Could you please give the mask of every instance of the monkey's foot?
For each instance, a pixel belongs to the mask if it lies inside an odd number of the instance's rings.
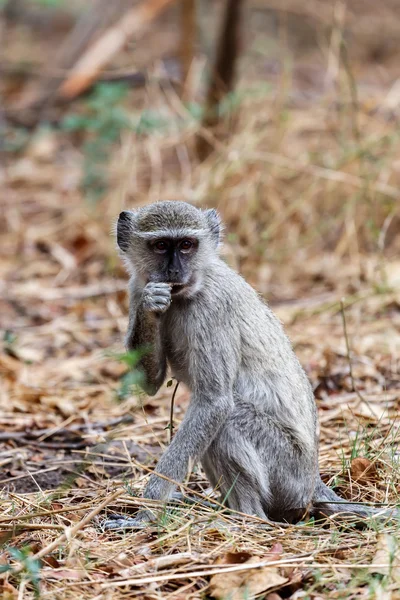
[[[141,511],[134,517],[130,517],[123,515],[110,515],[102,524],[102,528],[105,530],[144,529],[154,524],[154,515],[148,511]]]

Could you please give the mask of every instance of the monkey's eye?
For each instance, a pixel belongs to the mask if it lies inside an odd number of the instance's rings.
[[[181,252],[189,252],[190,250],[193,246],[193,242],[189,240],[183,240],[180,245],[180,248]]]
[[[164,241],[160,240],[154,244],[154,248],[156,252],[160,253],[164,253],[166,252],[168,248],[168,244]]]

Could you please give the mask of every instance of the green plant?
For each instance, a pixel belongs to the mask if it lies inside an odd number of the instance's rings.
[[[162,510],[158,518],[157,525],[160,530],[173,529],[176,525],[180,523],[179,518],[180,513],[178,509],[165,505]]]
[[[74,132],[83,132],[88,135],[82,147],[84,156],[83,175],[81,184],[83,190],[89,199],[96,201],[103,195],[108,186],[108,171],[107,166],[114,144],[118,141],[121,131],[132,126],[130,114],[120,105],[127,93],[128,88],[125,84],[117,83],[99,83],[94,89],[87,100],[84,114],[69,114],[63,119],[61,126],[65,131]]]
[[[40,572],[41,564],[39,560],[32,557],[30,547],[25,547],[21,549],[13,547],[8,547],[7,550],[11,557],[20,563],[22,569],[15,570],[10,564],[0,565],[0,574],[8,572],[18,574],[31,582],[32,586],[33,586],[35,598],[40,598]]]
[[[137,389],[143,385],[144,373],[137,367],[140,360],[148,351],[147,347],[142,349],[119,354],[113,354],[113,358],[125,364],[129,367],[129,371],[121,377],[119,388],[117,392],[118,399],[123,400],[134,394],[138,394],[141,392]]]
[[[22,127],[14,126],[7,124],[0,124],[0,151],[6,153],[12,154],[16,154],[22,151],[26,146],[29,140],[29,134],[28,130]],[[1,3],[0,6],[1,9]]]

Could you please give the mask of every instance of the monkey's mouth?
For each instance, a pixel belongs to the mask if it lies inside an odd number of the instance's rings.
[[[186,285],[184,284],[172,284],[171,293],[173,295],[177,294],[185,289]]]

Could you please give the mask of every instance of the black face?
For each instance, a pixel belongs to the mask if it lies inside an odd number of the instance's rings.
[[[194,238],[187,237],[183,238],[159,238],[148,243],[150,248],[159,259],[160,268],[159,272],[165,282],[173,283],[172,293],[177,293],[189,282],[192,272],[192,268],[191,261],[197,250],[198,246],[198,241]]]

